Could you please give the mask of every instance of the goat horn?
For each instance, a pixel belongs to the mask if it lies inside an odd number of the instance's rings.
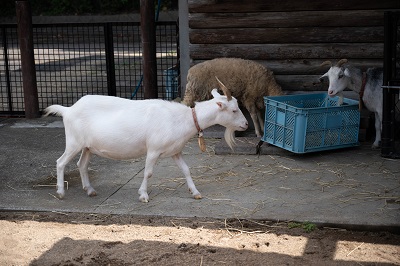
[[[343,64],[347,63],[348,60],[346,59],[342,59],[338,61],[337,66],[337,67],[341,67]]]
[[[325,61],[319,66],[322,67],[326,65],[332,66],[332,65],[331,61]]]
[[[231,93],[226,87],[218,78],[217,76],[216,78],[217,80],[221,89],[226,97],[227,97],[227,99],[229,102],[232,98]]]

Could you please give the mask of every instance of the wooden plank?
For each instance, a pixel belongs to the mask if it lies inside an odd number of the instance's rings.
[[[284,60],[288,59],[292,60],[297,59],[314,59],[337,58],[353,58],[376,59],[382,59],[383,55],[383,43],[361,43],[355,44],[332,43],[328,44],[212,44],[190,44],[190,57],[194,60],[205,60],[220,57],[237,57],[256,60]]]
[[[227,12],[249,12],[272,11],[283,11],[314,10],[318,10],[322,11],[327,10],[357,10],[380,9],[400,9],[400,1],[396,0],[373,1],[357,0],[338,0],[332,1],[318,0],[314,1],[304,0],[296,0],[298,1],[288,0],[275,1],[255,0],[248,1],[238,0],[188,0],[189,13]]]
[[[283,90],[288,91],[326,91],[328,87],[327,83],[321,83],[319,79],[321,75],[275,75],[276,82],[281,86]]]
[[[263,65],[274,72],[275,75],[321,75],[327,71],[329,67],[320,67],[321,63],[329,59],[333,64],[336,64],[340,58],[328,58],[324,59],[301,59],[289,60],[291,59],[283,60],[253,60]],[[373,67],[383,67],[383,59],[366,59],[348,58],[349,62],[352,66],[366,70],[365,69]],[[204,60],[196,60],[192,62],[192,66],[199,63],[206,61]]]
[[[282,87],[282,90],[290,94],[294,93],[298,93],[313,92],[327,92],[329,85],[327,81],[321,82],[319,80],[320,75],[275,75],[276,82]],[[351,98],[357,99],[357,94],[348,89],[345,89],[345,92],[350,92],[350,95],[356,96]]]
[[[242,44],[250,43],[253,44],[280,43],[329,43],[333,42],[350,43],[360,42],[364,43],[375,42],[383,42],[384,36],[384,26],[378,27],[330,27],[286,28],[254,28],[250,29],[246,28],[212,29],[190,29],[189,32],[190,43],[195,44],[217,44],[221,43]]]
[[[189,14],[189,27],[193,29],[226,28],[255,28],[278,27],[282,28],[301,27],[312,27],[316,26],[327,27],[338,27],[345,26],[360,27],[383,26],[384,22],[384,12],[381,10],[348,10],[344,11],[311,11],[289,12],[266,12],[244,13],[193,13]]]

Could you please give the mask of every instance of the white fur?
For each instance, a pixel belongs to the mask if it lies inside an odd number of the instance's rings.
[[[188,167],[182,158],[181,152],[188,140],[198,133],[193,120],[191,109],[183,104],[159,100],[141,100],[133,101],[116,97],[93,95],[83,97],[71,107],[65,107],[58,105],[49,106],[45,111],[45,115],[54,114],[62,116],[64,124],[66,137],[66,148],[64,153],[57,161],[57,192],[60,198],[65,196],[64,184],[64,168],[75,155],[81,152],[81,156],[78,162],[83,188],[90,197],[97,194],[90,184],[88,174],[88,164],[92,154],[112,159],[131,159],[140,157],[147,154],[143,181],[139,189],[140,201],[148,202],[149,197],[147,193],[147,181],[152,175],[154,166],[158,158],[172,157],[184,174],[190,191],[195,198],[201,198],[201,194],[195,187]],[[220,124],[226,127],[229,132],[237,130],[243,131],[247,129],[247,121],[238,107],[236,99],[227,102],[226,96],[219,95],[215,89],[214,98],[205,102],[197,103],[195,107],[199,125],[203,129],[216,124]],[[232,139],[227,139],[227,143],[232,147]]]
[[[382,116],[383,100],[382,83],[383,85],[383,74],[380,70],[374,69],[367,69],[367,78],[365,86],[364,94],[362,99],[367,109],[375,114],[375,127],[376,135],[374,143],[372,145],[372,149],[375,149],[379,147],[381,139]],[[339,104],[343,104],[343,96],[342,91],[347,88],[359,93],[361,88],[363,75],[361,70],[347,65],[341,66],[333,66],[320,78],[328,77],[329,81],[328,95],[331,96],[339,95]]]

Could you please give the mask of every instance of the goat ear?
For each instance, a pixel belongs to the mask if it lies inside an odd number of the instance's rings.
[[[224,110],[226,108],[226,104],[222,102],[218,102],[215,104],[217,104],[220,110]]]
[[[348,68],[345,68],[344,73],[345,76],[350,77],[350,72]]]
[[[213,89],[211,92],[212,96],[215,98],[221,96],[218,92],[218,90],[217,89]]]
[[[318,79],[320,80],[318,81],[323,82],[324,78],[326,78],[328,76],[328,72],[327,72]]]

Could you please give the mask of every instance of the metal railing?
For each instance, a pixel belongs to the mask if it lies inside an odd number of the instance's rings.
[[[71,105],[84,95],[90,94],[113,95],[124,98],[143,99],[143,88],[140,82],[142,77],[142,54],[140,26],[140,22],[109,22],[105,23],[77,23],[33,24],[33,38],[39,105],[40,111],[52,104]],[[9,115],[16,116],[24,114],[24,100],[22,83],[20,54],[17,33],[17,25],[0,25],[1,42],[0,61],[0,115]],[[157,64],[158,96],[163,99],[171,99],[179,96],[180,92],[177,82],[179,73],[178,54],[178,27],[176,22],[156,22]]]
[[[384,55],[384,66],[383,91],[383,110],[381,154],[384,157],[400,159],[400,12],[385,12],[385,32]]]

